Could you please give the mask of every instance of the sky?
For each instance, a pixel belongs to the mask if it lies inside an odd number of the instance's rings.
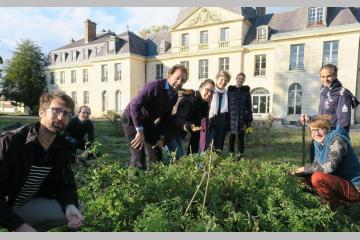
[[[42,51],[46,54],[52,50],[68,44],[71,39],[78,40],[84,37],[84,20],[89,19],[97,23],[97,31],[106,30],[110,30],[118,34],[124,32],[129,26],[129,30],[136,33],[143,28],[153,25],[167,25],[171,26],[175,21],[179,8],[177,7],[71,7],[0,7],[0,56],[5,60],[9,59],[17,44],[22,39],[29,39],[36,42],[42,49]],[[273,13],[293,10],[296,7],[267,7],[267,13]]]

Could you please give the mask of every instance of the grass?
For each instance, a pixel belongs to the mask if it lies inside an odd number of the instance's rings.
[[[302,153],[301,128],[292,128],[284,127],[282,128],[271,128],[268,134],[260,135],[258,139],[254,140],[254,136],[246,136],[245,159],[252,161],[267,161],[274,164],[283,163],[290,163],[299,166],[302,164]],[[122,166],[127,167],[131,157],[127,141],[120,129],[116,129],[108,120],[103,120],[99,119],[94,121],[95,131],[95,137],[97,141],[101,143],[100,152],[108,154],[106,158],[101,158],[102,163],[118,163]],[[2,131],[3,127],[11,125],[18,122],[23,125],[37,120],[37,117],[28,117],[0,116],[0,131]],[[79,163],[74,165],[74,172],[76,173],[79,187],[87,183],[82,180],[82,176],[91,173],[92,168],[96,168],[98,163],[86,168]],[[360,131],[354,128],[350,135],[353,147],[358,156],[360,154]],[[309,149],[310,139],[307,135],[306,140],[306,153],[307,164],[309,164]],[[227,142],[225,145],[224,158],[228,154],[227,147]]]

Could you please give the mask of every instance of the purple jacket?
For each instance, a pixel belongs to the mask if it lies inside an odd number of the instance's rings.
[[[165,90],[166,79],[152,81],[146,84],[140,91],[130,102],[126,108],[124,112],[124,117],[127,117],[135,127],[140,127],[149,126],[153,125],[154,121],[159,118],[164,122],[171,118],[171,112],[173,107],[177,101],[177,94],[170,100],[166,88]]]
[[[351,120],[351,108],[355,108],[359,104],[358,100],[354,97],[350,91],[345,88],[343,88],[341,83],[336,78],[333,82],[330,88],[326,87],[322,87],[320,93],[319,111],[317,112],[320,114],[329,114],[334,116],[332,120],[332,125],[334,128],[337,124],[344,128],[348,130],[350,128]]]

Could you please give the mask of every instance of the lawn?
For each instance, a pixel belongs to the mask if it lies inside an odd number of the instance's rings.
[[[121,130],[115,128],[108,120],[94,120],[96,140],[101,143],[100,150],[101,156],[88,167],[76,162],[74,169],[79,188],[79,195],[85,206],[85,216],[88,222],[82,231],[359,231],[360,227],[358,220],[352,220],[341,212],[332,212],[328,206],[324,206],[315,196],[304,192],[299,188],[295,178],[287,175],[288,170],[302,164],[302,155],[301,128],[291,127],[273,127],[268,131],[256,132],[246,138],[245,161],[235,162],[227,152],[227,143],[224,153],[211,157],[210,152],[203,156],[196,155],[185,158],[179,163],[168,166],[159,163],[149,172],[141,172],[126,169],[130,158],[127,142]],[[37,120],[30,117],[6,117],[0,116],[0,129],[17,122],[24,124]],[[213,164],[208,193],[204,185],[199,184],[202,175],[210,164]],[[351,133],[351,140],[356,153],[360,155],[360,130],[353,129]],[[189,213],[183,214],[198,183],[200,187],[199,193],[195,198]],[[306,137],[306,150],[308,150],[310,139]],[[309,155],[306,151],[307,165]],[[208,198],[206,206],[202,203]]]

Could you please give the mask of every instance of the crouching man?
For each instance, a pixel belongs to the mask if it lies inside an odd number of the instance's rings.
[[[71,147],[68,141],[58,133],[64,130],[74,109],[74,101],[62,91],[52,93],[45,93],[40,97],[39,111],[40,121],[0,135],[0,226],[12,231],[46,231],[54,227],[66,224],[73,229],[77,229],[82,226],[84,219],[78,208],[78,199],[73,171],[70,164],[71,156]]]

